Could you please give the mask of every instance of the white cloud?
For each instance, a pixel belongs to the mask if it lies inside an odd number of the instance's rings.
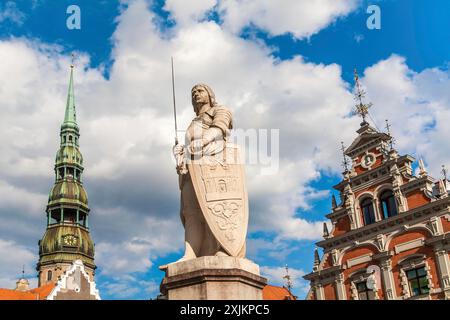
[[[107,281],[101,284],[100,289],[104,295],[113,296],[120,299],[130,299],[138,296],[143,297],[144,295],[146,300],[151,299],[155,299],[159,293],[159,285],[153,281],[144,281],[132,276],[126,275],[124,276],[114,277],[111,281]]]
[[[356,0],[321,0],[317,1],[301,0],[288,0],[282,1],[260,0],[225,0],[220,2],[219,7],[222,13],[225,22],[225,26],[229,28],[234,32],[238,32],[251,23],[273,35],[280,35],[286,33],[290,33],[298,39],[310,37],[338,19],[347,15],[355,9],[360,1]]]
[[[23,24],[26,18],[25,14],[18,9],[16,3],[12,1],[7,1],[4,5],[0,5],[0,23],[1,23],[8,20],[14,23],[19,26]]]
[[[194,23],[203,18],[204,18],[205,14],[217,4],[217,0],[191,0],[188,2],[181,0],[166,0],[164,7],[164,9],[171,12],[172,18],[176,20],[176,21],[179,26],[183,26],[189,23]]]
[[[302,0],[286,0],[282,1],[260,0],[196,0],[192,1],[174,0],[167,0],[165,4],[164,9],[170,12],[172,18],[176,21],[178,29],[193,24],[204,19],[206,14],[213,9],[223,21],[224,28],[234,33],[238,33],[248,26],[254,25],[274,36],[289,33],[299,39],[308,38],[330,25],[340,18],[344,17],[357,8],[361,0],[320,0],[316,1]]]
[[[368,95],[367,101],[371,101],[375,104],[370,110],[379,127],[384,128],[384,119],[388,119],[392,126],[391,130],[396,140],[396,148],[402,153],[409,153],[417,157],[423,157],[427,164],[428,170],[436,178],[440,177],[441,164],[450,165],[449,155],[450,149],[446,138],[450,132],[448,124],[450,119],[450,71],[436,68],[426,69],[420,72],[416,72],[410,69],[402,56],[393,55],[366,69],[362,80],[367,89]]]
[[[34,271],[37,260],[35,254],[25,247],[13,241],[0,239],[0,288],[5,288],[14,289],[16,281],[22,276],[22,268],[25,267],[25,277],[30,281],[30,288],[35,288],[37,284],[37,279],[34,275]]]

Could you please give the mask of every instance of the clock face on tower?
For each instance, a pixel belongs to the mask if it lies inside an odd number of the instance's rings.
[[[63,236],[63,241],[64,245],[69,246],[77,246],[78,242],[78,238],[75,235],[69,234]]]

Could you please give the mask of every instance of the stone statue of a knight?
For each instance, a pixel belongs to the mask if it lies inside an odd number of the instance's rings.
[[[187,129],[185,139],[185,145],[176,145],[173,150],[177,164],[181,193],[181,207],[180,211],[181,219],[185,229],[185,254],[179,261],[192,259],[203,256],[230,256],[242,258],[245,256],[245,243],[248,221],[248,201],[245,180],[244,166],[241,160],[237,146],[227,141],[232,127],[232,114],[230,110],[216,102],[214,93],[210,87],[204,84],[197,84],[192,89],[192,103],[196,116]]]

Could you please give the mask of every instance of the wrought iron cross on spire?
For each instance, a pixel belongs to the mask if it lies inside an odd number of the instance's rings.
[[[69,67],[74,68],[74,66],[75,54],[73,53],[71,53],[71,66]]]
[[[355,99],[357,102],[353,114],[357,114],[361,116],[364,124],[365,122],[366,124],[366,117],[368,114],[368,110],[372,105],[372,103],[364,104],[363,101],[364,96],[365,97],[366,93],[361,87],[359,80],[359,77],[357,73],[357,70],[355,68],[354,73],[354,77],[356,85],[357,92],[355,94]]]

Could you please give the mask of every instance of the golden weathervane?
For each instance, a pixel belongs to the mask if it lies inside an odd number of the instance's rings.
[[[355,95],[355,101],[356,99],[357,103],[355,106],[355,110],[354,110],[353,114],[358,114],[362,117],[363,121],[363,123],[367,121],[365,119],[368,114],[368,110],[372,105],[372,103],[364,104],[363,101],[364,96],[365,97],[366,93],[361,87],[360,82],[359,84],[359,79],[356,68],[354,71],[354,77],[357,89],[357,91]]]

